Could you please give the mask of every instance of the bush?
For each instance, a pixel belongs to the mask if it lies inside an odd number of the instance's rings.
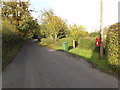
[[[15,26],[10,24],[10,23],[3,21],[2,28],[2,68],[4,68],[10,61],[14,56],[16,52],[20,49],[23,43],[23,39],[19,36],[18,32]]]
[[[63,39],[59,39],[55,44],[56,46],[60,46],[61,47],[63,42],[68,42],[68,47],[71,47],[72,45],[72,38],[61,38]]]
[[[42,37],[41,42],[43,45],[48,45],[56,43],[55,42],[55,40],[50,38],[43,38]]]
[[[95,48],[95,40],[94,39],[86,38],[81,38],[83,39],[79,39],[78,42],[78,46],[79,48],[88,49],[94,50]]]
[[[11,23],[3,22],[2,29],[2,47],[3,49],[10,48],[14,47],[15,45],[21,42],[21,39],[19,35],[18,34],[17,30],[15,26],[10,24]]]
[[[93,32],[89,34],[89,37],[93,38],[100,37],[100,32],[98,31],[94,32]]]
[[[120,27],[120,23],[116,23],[116,24],[110,26],[109,29],[109,30],[107,34],[107,57],[108,63],[110,66],[111,64],[113,68],[117,67],[118,65],[120,67],[120,65],[117,64],[119,63],[118,59],[119,61],[119,46],[120,40],[119,39],[120,35],[119,37]]]

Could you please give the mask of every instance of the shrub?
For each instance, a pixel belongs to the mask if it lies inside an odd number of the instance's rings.
[[[3,21],[2,28],[2,68],[4,68],[10,61],[14,56],[16,52],[20,49],[23,43],[23,39],[20,37],[16,28],[14,25],[12,25],[8,22]]]
[[[63,39],[59,39],[55,44],[56,46],[60,46],[61,47],[63,42],[68,42],[68,47],[71,47],[72,45],[72,38],[61,38]]]
[[[89,37],[93,38],[100,37],[100,32],[98,31],[94,32],[93,32],[89,34]]]
[[[114,69],[117,65],[118,66],[120,67],[120,65],[118,65],[119,61],[118,62],[119,58],[119,46],[120,40],[119,39],[120,35],[119,37],[120,27],[120,23],[116,23],[116,24],[110,26],[109,29],[108,33],[107,34],[107,57],[108,63],[110,66],[111,64]]]
[[[81,38],[83,39],[79,39],[78,44],[78,46],[79,48],[88,49],[94,50],[95,48],[95,40],[94,39],[86,38]]]
[[[48,45],[56,43],[55,42],[55,40],[50,38],[43,38],[42,37],[41,42],[43,45]]]
[[[20,43],[21,39],[19,35],[18,34],[17,30],[15,26],[10,24],[11,23],[3,22],[2,29],[2,47],[3,49],[7,48],[11,48],[15,46],[16,44]]]

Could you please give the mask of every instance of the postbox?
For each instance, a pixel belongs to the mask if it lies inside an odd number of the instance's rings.
[[[100,38],[98,38],[100,37],[96,38],[96,47],[99,47],[100,45]]]

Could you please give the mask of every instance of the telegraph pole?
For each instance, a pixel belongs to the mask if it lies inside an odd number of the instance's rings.
[[[103,0],[101,0],[100,3],[100,42],[101,40],[100,49],[100,57],[103,58]]]

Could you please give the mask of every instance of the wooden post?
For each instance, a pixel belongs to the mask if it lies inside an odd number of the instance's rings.
[[[75,42],[75,40],[73,40],[73,48],[75,48],[76,47]]]

